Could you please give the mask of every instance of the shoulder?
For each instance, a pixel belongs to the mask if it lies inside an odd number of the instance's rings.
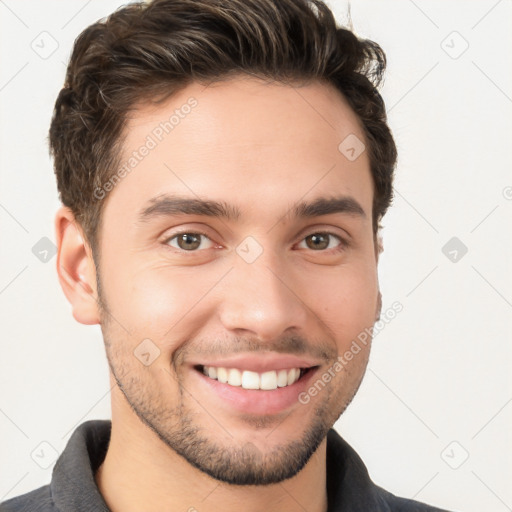
[[[447,510],[413,500],[395,496],[391,493],[375,485],[377,492],[381,495],[382,499],[388,506],[390,511],[397,512],[449,512]]]
[[[51,483],[19,496],[10,499],[0,503],[0,512],[55,512],[77,510],[81,504],[83,510],[108,510],[96,485],[94,478],[94,472],[102,462],[106,452],[110,437],[111,425],[110,420],[90,420],[78,426],[71,436],[64,450],[57,460],[53,469]]]
[[[331,504],[330,511],[347,510],[358,510],[388,512],[448,512],[445,510],[410,499],[399,497],[380,487],[371,480],[366,467],[357,452],[332,428],[328,433],[327,440],[327,476],[328,498]]]
[[[58,512],[51,496],[50,485],[46,485],[19,496],[15,497],[0,503],[0,512]]]

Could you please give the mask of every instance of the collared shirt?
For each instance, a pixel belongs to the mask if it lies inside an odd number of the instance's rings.
[[[64,450],[58,459],[53,470],[51,483],[25,494],[0,503],[0,512],[110,512],[95,482],[94,474],[105,458],[111,433],[111,420],[93,420],[82,423],[73,433]],[[327,458],[326,463],[328,512],[447,512],[418,502],[397,497],[374,484],[369,477],[366,467],[358,455],[340,436],[335,430],[331,429],[327,436]]]

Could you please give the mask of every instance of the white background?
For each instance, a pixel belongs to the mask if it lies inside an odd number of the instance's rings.
[[[376,483],[394,493],[450,509],[471,512],[512,510],[511,463],[512,383],[509,375],[512,361],[512,236],[512,73],[512,4],[510,0],[470,1],[356,1],[351,10],[357,35],[375,40],[386,50],[389,68],[383,92],[399,153],[394,205],[384,220],[384,252],[381,256],[380,278],[385,310],[399,300],[404,310],[376,336],[367,374],[357,397],[335,427],[361,455]],[[1,235],[0,300],[2,331],[0,366],[0,501],[50,482],[53,456],[61,452],[75,427],[86,419],[110,418],[108,374],[99,326],[87,327],[75,322],[57,280],[54,257],[44,264],[32,252],[32,247],[44,236],[54,241],[53,218],[59,203],[46,140],[53,105],[63,80],[72,42],[83,28],[120,6],[119,1],[28,1],[0,0],[1,65],[0,70],[0,167],[1,171],[0,210]],[[441,249],[454,236],[469,250],[453,263]],[[341,23],[346,20],[346,2],[330,1]],[[34,460],[42,448],[48,468],[42,469]],[[53,54],[40,56],[33,48],[43,44],[46,52],[59,45]]]

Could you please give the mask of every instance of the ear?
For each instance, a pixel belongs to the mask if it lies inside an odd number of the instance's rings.
[[[379,256],[384,250],[383,246],[383,242],[382,235],[378,232],[374,239],[375,252],[376,262],[378,265]],[[379,321],[381,313],[382,307],[382,295],[380,291],[380,287],[378,283],[378,279],[377,277],[378,293],[377,301],[376,314],[375,321]]]
[[[63,206],[57,212],[55,222],[57,249],[57,272],[61,286],[67,299],[71,304],[73,317],[79,322],[86,325],[100,324],[100,308],[98,302],[96,282],[96,270],[91,250],[71,210]]]
[[[374,245],[376,262],[378,263],[379,257],[381,253],[382,253],[384,249],[383,244],[383,240],[382,236],[379,231],[374,237]]]
[[[377,300],[376,314],[375,321],[379,321],[380,319],[381,312],[382,308],[382,295],[379,289]]]

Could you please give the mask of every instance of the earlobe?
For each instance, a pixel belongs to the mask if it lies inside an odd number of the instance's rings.
[[[379,257],[382,252],[384,251],[383,242],[382,234],[378,233],[375,238],[375,251],[376,261],[378,262]]]
[[[378,264],[380,254],[384,251],[383,244],[383,239],[381,234],[378,232],[374,239],[376,264]],[[381,313],[382,307],[382,295],[380,291],[380,288],[378,284],[378,277],[377,280],[377,285],[379,289],[378,294],[377,301],[376,314],[375,321],[379,321]]]
[[[376,312],[376,316],[375,320],[379,322],[380,318],[382,307],[382,295],[380,291],[378,292],[377,305]]]
[[[78,225],[71,210],[67,207],[61,207],[56,214],[55,223],[57,246],[57,271],[60,283],[66,297],[71,305],[74,318],[79,322],[86,325],[99,324],[99,309],[96,285],[96,271],[91,249],[86,242],[81,230]]]

